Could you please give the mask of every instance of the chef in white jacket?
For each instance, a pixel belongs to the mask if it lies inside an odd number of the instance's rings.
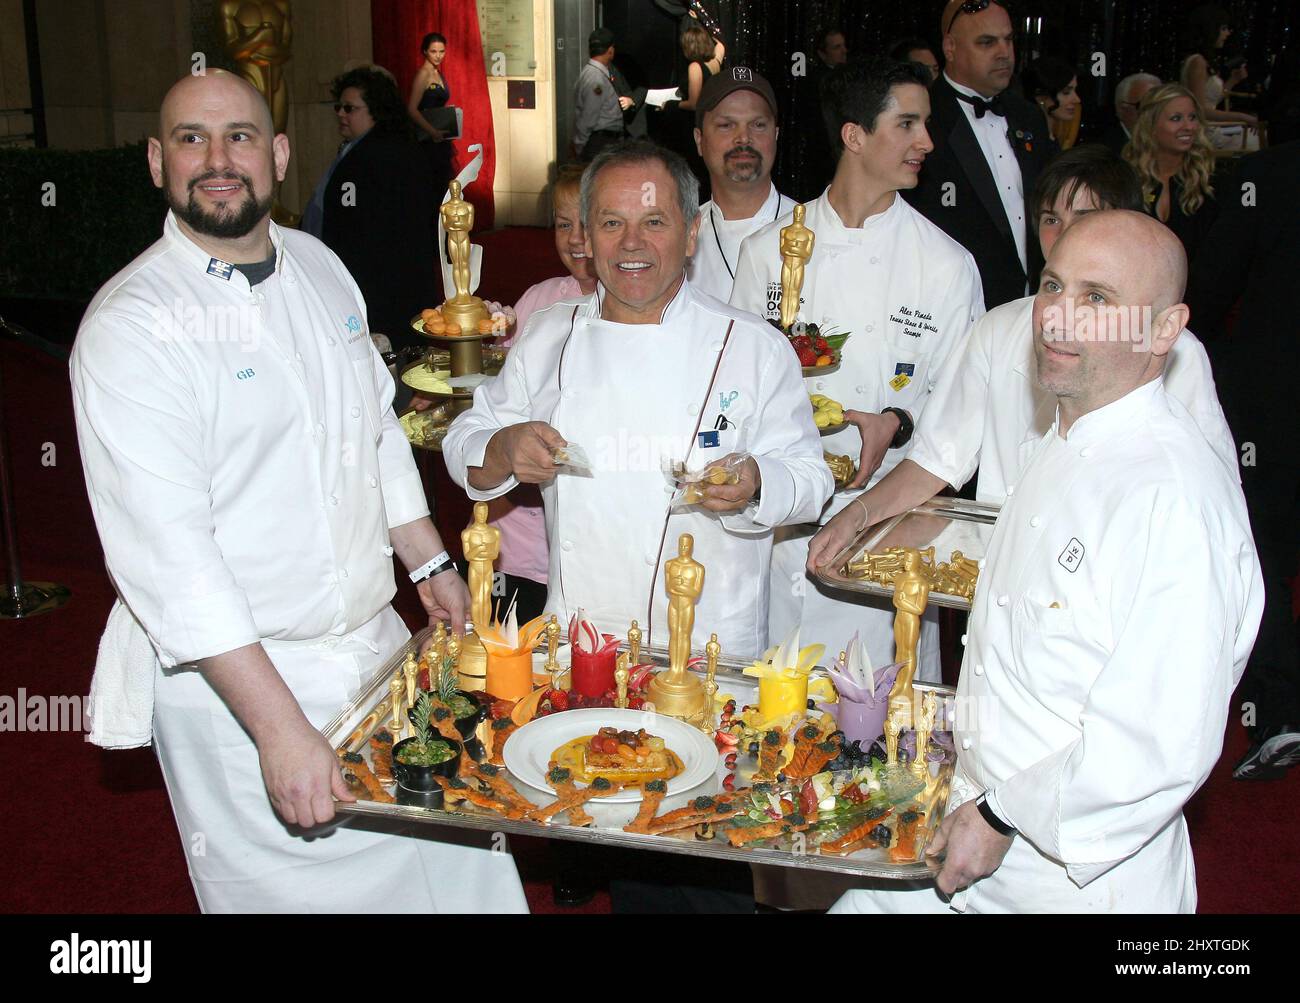
[[[925,125],[930,106],[924,71],[913,64],[882,60],[836,67],[822,91],[827,114],[841,125],[831,137],[840,158],[828,191],[806,206],[805,224],[815,235],[812,257],[805,268],[798,320],[849,334],[838,371],[806,379],[807,389],[843,403],[848,427],[822,439],[826,452],[853,457],[860,469],[849,490],[838,492],[814,521],[823,524],[852,501],[863,486],[882,477],[907,454],[912,426],[920,417],[935,384],[959,356],[971,326],[984,312],[979,274],[972,255],[904,202],[898,190],[914,187],[931,143]],[[874,665],[893,662],[892,606],[825,591],[804,572],[813,524],[780,533],[773,558],[770,634],[780,638],[798,624],[807,640],[826,644],[829,651],[841,651],[855,632],[864,640]],[[779,318],[781,293],[780,230],[791,222],[784,216],[743,242],[731,303],[767,318]],[[922,628],[919,672],[922,679],[938,679],[937,624],[932,610]]]
[[[1056,397],[1036,382],[1032,320],[1034,295],[993,308],[975,326],[958,364],[950,367],[935,388],[907,458],[831,520],[817,534],[809,547],[808,570],[830,562],[867,524],[880,523],[927,500],[948,485],[960,489],[978,469],[976,500],[1001,505],[1017,483],[1021,469],[1055,419]],[[1141,185],[1132,167],[1104,146],[1086,143],[1057,156],[1039,176],[1033,200],[1036,231],[1045,256],[1072,221],[1102,209],[1143,210]],[[1213,449],[1239,480],[1234,442],[1216,393],[1208,355],[1190,330],[1185,330],[1171,348],[1164,372],[1165,390],[1188,410]]]
[[[91,504],[118,599],[112,613],[96,674],[102,692],[132,670],[108,656],[147,634],[144,695],[152,688],[152,721],[135,744],[155,743],[200,905],[207,912],[330,912],[527,911],[513,859],[486,849],[367,829],[355,819],[338,825],[333,802],[353,800],[322,728],[410,635],[392,607],[394,550],[412,572],[429,616],[463,623],[469,599],[430,520],[419,476],[391,406],[392,382],[370,339],[360,292],[337,258],[315,239],[270,223],[274,181],[284,178],[290,150],[258,92],[231,73],[184,77],[163,100],[158,138],[149,141],[149,168],[171,207],[162,238],[102,288],[82,321],[71,362],[76,421]],[[107,700],[91,708],[96,718],[115,709]]]
[[[567,618],[581,607],[606,631],[624,633],[635,618],[653,643],[667,643],[663,567],[684,531],[695,536],[694,558],[707,568],[697,615],[697,647],[715,631],[726,654],[754,657],[767,646],[768,575],[773,527],[814,519],[833,488],[795,360],[781,335],[756,318],[693,289],[684,274],[698,228],[698,186],[681,157],[647,143],[629,143],[599,155],[584,173],[581,198],[588,245],[600,282],[593,296],[562,302],[533,315],[498,376],[476,390],[473,408],[454,421],[442,446],[449,473],[476,500],[508,493],[519,481],[541,484],[550,550],[548,610]],[[682,461],[692,471],[731,459],[740,483],[709,486],[704,504],[670,512],[673,488],[660,467],[663,461]],[[556,467],[551,450],[566,442],[582,447],[592,463],[590,476]]]
[[[702,87],[696,108],[695,144],[709,172],[712,199],[700,206],[700,226],[695,251],[687,265],[687,277],[693,287],[725,301],[730,298],[742,239],[793,210],[794,201],[779,193],[770,179],[778,142],[777,103],[769,81],[747,66],[732,66],[710,77]]]
[[[976,594],[957,699],[957,768],[948,813],[928,851],[946,904],[933,890],[849,892],[837,911],[1096,912],[1192,912],[1196,904],[1195,870],[1182,809],[1218,761],[1230,697],[1253,645],[1262,610],[1262,579],[1241,489],[1186,411],[1165,389],[1161,370],[1188,317],[1182,298],[1187,263],[1179,241],[1163,225],[1142,213],[1108,210],[1080,220],[1059,240],[1047,263],[1033,311],[1038,381],[1059,400],[1055,418],[999,516]],[[1110,310],[1119,307],[1139,323],[1125,329]]]

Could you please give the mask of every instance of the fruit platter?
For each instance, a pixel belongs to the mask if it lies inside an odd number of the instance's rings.
[[[645,702],[650,678],[669,664],[668,650],[631,642],[635,665],[622,653],[618,686],[585,694],[572,687],[574,645],[553,642],[533,653],[534,690],[514,702],[461,688],[445,635],[425,628],[376,671],[350,705],[322,730],[338,753],[345,781],[357,801],[338,804],[340,813],[400,819],[436,827],[465,828],[881,878],[916,880],[930,875],[922,852],[943,818],[955,755],[951,738],[952,689],[920,684],[934,727],[903,734],[895,765],[887,765],[883,739],[866,739],[857,712],[875,700],[881,715],[892,677],[888,669],[859,693],[852,664],[825,669],[813,664],[821,646],[778,648],[754,663],[695,652],[688,671],[703,678],[708,661],[711,706],[702,726],[658,714]],[[865,729],[879,731],[879,715]]]
[[[835,371],[840,367],[842,352],[849,334],[835,332],[833,328],[797,321],[787,332],[775,319],[768,321],[786,336],[799,359],[805,377],[824,375]]]

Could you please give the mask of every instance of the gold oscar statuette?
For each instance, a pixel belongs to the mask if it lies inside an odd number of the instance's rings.
[[[547,655],[543,670],[550,676],[552,689],[559,689],[559,678],[562,673],[562,668],[557,658],[560,629],[557,616],[552,614],[545,627],[545,634],[547,646]]]
[[[476,333],[480,321],[490,316],[482,299],[471,294],[471,248],[470,235],[474,220],[474,206],[463,198],[459,181],[453,180],[450,185],[450,197],[440,208],[442,223],[448,239],[448,255],[451,265],[455,292],[440,308],[445,321],[457,323],[464,334]]]
[[[627,637],[631,665],[634,666],[640,664],[641,645],[643,636],[638,624],[638,621],[634,619],[631,622]]]
[[[629,657],[627,652],[620,652],[616,659],[615,677],[616,685],[616,697],[615,706],[620,709],[626,709],[628,705]]]
[[[698,724],[705,712],[705,691],[702,682],[686,670],[690,656],[696,604],[703,589],[705,574],[705,567],[693,559],[693,536],[683,533],[679,538],[679,555],[665,563],[665,586],[669,597],[668,612],[668,669],[655,676],[648,687],[648,699],[654,704],[656,712]]]
[[[716,682],[716,674],[718,662],[721,654],[721,646],[714,632],[705,647],[706,657],[705,701],[705,715],[701,726],[704,731],[711,735],[715,729],[714,721],[715,699],[718,689]]]
[[[782,257],[780,322],[783,329],[788,331],[797,319],[806,263],[811,259],[815,240],[815,233],[804,224],[806,206],[799,204],[794,207],[792,222],[780,230],[780,252]]]
[[[489,627],[492,621],[492,592],[494,577],[494,562],[499,557],[501,531],[487,522],[488,506],[486,502],[478,502],[474,505],[472,521],[461,534],[463,552],[467,565],[468,587],[471,599],[471,620],[477,629]],[[486,683],[486,650],[475,631],[466,632],[459,644],[460,657],[458,664],[461,687],[468,691],[482,691]]]
[[[912,726],[914,718],[914,681],[921,620],[928,602],[930,582],[922,570],[922,553],[914,548],[904,548],[901,553],[902,568],[893,579],[893,604],[896,610],[894,624],[895,660],[902,665],[889,696],[886,736],[887,766],[896,766],[898,735],[904,729]]]
[[[394,743],[400,739],[403,721],[401,716],[402,696],[405,685],[402,672],[397,672],[391,680],[388,687],[390,698],[392,717],[389,730],[393,733]]]

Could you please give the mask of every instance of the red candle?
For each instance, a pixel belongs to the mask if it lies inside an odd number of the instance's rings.
[[[582,651],[575,646],[571,647],[571,690],[588,697],[598,697],[615,688],[616,646],[610,645],[602,652],[591,654]]]

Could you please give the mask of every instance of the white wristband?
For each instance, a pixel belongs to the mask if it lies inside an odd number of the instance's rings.
[[[451,563],[450,555],[444,550],[424,565],[409,574],[410,580],[414,583],[418,583],[431,577],[447,564]]]

